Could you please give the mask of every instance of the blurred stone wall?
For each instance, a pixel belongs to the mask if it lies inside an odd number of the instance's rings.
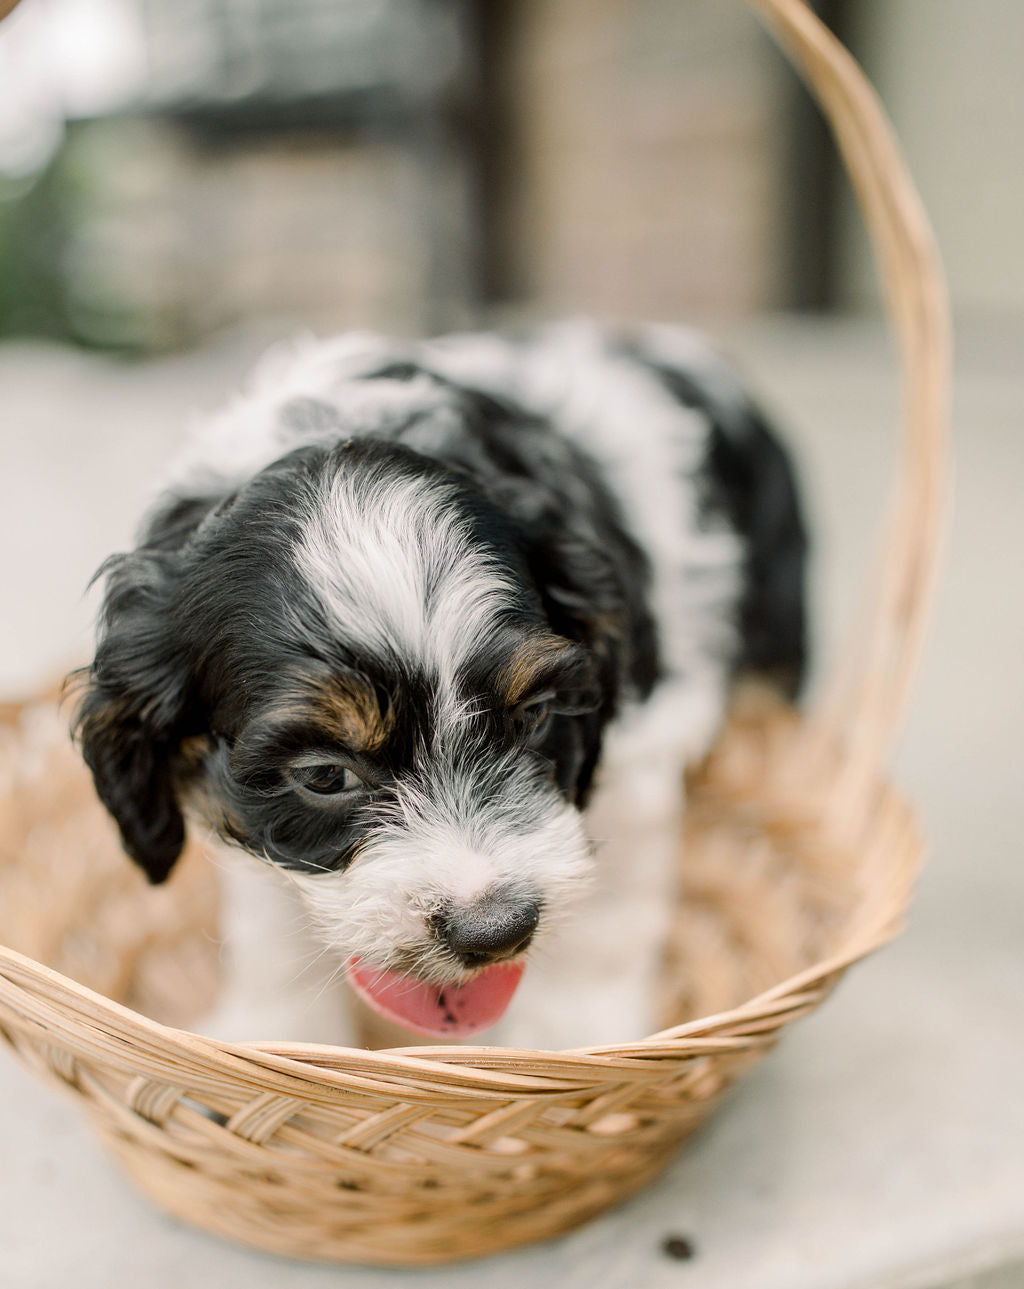
[[[151,118],[83,123],[72,130],[61,165],[75,177],[75,199],[61,217],[61,300],[72,334],[97,345],[149,349],[179,348],[249,317],[274,316],[321,332],[358,327],[411,331],[465,324],[473,284],[472,220],[464,165],[444,155],[428,166],[410,149],[384,140],[346,140],[331,132],[272,135],[212,146],[174,123]]]
[[[786,300],[786,209],[784,169],[789,88],[760,26],[742,6],[714,0],[518,0],[505,6],[496,35],[504,119],[510,123],[498,185],[497,243],[502,249],[501,293],[549,312],[572,310],[620,315],[721,317],[771,308]]]

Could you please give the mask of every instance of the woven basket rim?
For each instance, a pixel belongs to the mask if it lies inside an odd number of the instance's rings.
[[[32,983],[46,1001],[78,1004],[73,1009],[78,1023],[112,1039],[141,1028],[165,1043],[218,1059],[223,1057],[254,1064],[307,1083],[310,1067],[317,1067],[316,1084],[352,1087],[352,1075],[362,1070],[368,1085],[374,1072],[382,1080],[400,1070],[472,1086],[474,1100],[485,1095],[490,1084],[496,1096],[570,1090],[574,1085],[566,1070],[562,1077],[522,1073],[530,1055],[549,1069],[561,1057],[574,1066],[618,1072],[647,1067],[651,1058],[670,1057],[675,1060],[727,1049],[757,1033],[769,1016],[780,1022],[813,1008],[849,967],[886,943],[899,928],[887,924],[867,941],[792,975],[775,986],[730,1009],[680,1024],[634,1042],[557,1050],[502,1047],[426,1045],[380,1049],[297,1042],[228,1041],[163,1024],[19,952],[0,945],[0,965],[5,979],[15,987]],[[375,1089],[394,1092],[395,1083]],[[403,1084],[403,1096],[409,1096],[409,1088]]]

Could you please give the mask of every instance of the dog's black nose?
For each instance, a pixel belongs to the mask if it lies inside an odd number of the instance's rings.
[[[536,900],[499,892],[488,893],[471,905],[450,908],[431,917],[431,925],[435,935],[466,967],[480,967],[510,958],[527,947],[539,922],[540,906]]]

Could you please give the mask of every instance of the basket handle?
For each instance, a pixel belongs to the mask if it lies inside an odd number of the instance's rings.
[[[843,772],[866,786],[889,753],[903,715],[931,603],[945,514],[951,340],[946,285],[932,230],[877,95],[852,56],[802,0],[748,0],[802,76],[830,125],[870,235],[901,369],[901,447],[892,498],[874,571],[868,578],[856,630],[828,678],[809,720],[810,740],[837,742],[843,747]]]

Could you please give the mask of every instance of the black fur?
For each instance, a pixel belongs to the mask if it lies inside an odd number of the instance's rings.
[[[808,542],[794,463],[760,411],[745,395],[734,401],[716,397],[714,390],[682,369],[655,360],[633,348],[631,355],[646,365],[683,405],[705,411],[711,422],[704,503],[707,512],[721,512],[745,541],[746,576],[740,611],[742,650],[736,662],[738,670],[770,677],[789,698],[798,695],[805,678],[808,657],[805,584]]]
[[[173,619],[174,594],[182,571],[178,554],[157,549],[145,549],[110,560],[104,569],[107,577],[100,644],[92,667],[78,678],[88,683],[77,715],[77,731],[84,757],[93,774],[98,794],[118,824],[126,851],[156,883],[167,877],[183,846],[186,833],[175,781],[181,743],[187,732],[187,672],[179,648]]]

